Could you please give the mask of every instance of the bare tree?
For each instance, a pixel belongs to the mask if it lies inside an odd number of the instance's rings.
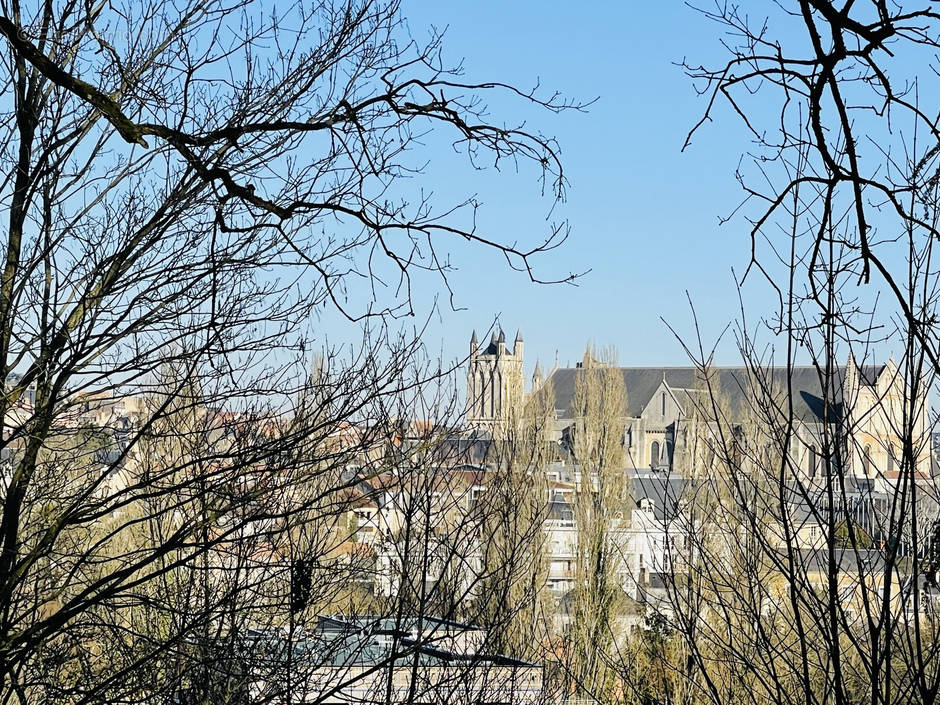
[[[739,174],[747,196],[741,210],[750,221],[752,260],[745,278],[759,272],[779,295],[779,309],[759,314],[760,325],[747,324],[753,311],[743,305],[737,341],[746,366],[737,379],[744,401],[725,416],[713,392],[704,405],[712,452],[702,482],[689,484],[687,501],[675,509],[676,526],[689,540],[690,571],[673,571],[666,585],[670,599],[655,636],[645,638],[650,671],[670,674],[655,699],[688,702],[935,702],[938,694],[936,592],[926,539],[936,516],[936,489],[930,468],[932,419],[927,400],[937,372],[936,269],[932,262],[937,222],[936,198],[937,108],[928,102],[933,75],[926,69],[938,46],[940,14],[903,3],[799,0],[767,7],[768,17],[756,18],[735,6],[718,3],[701,11],[723,29],[731,58],[717,69],[686,65],[709,102],[690,138],[725,104],[753,135],[753,161],[744,162]],[[699,341],[689,350],[706,379],[711,353]],[[711,507],[707,518],[697,507]]]
[[[416,336],[399,336],[386,327],[394,316],[419,312],[410,298],[412,277],[435,273],[447,287],[447,238],[493,248],[534,280],[533,257],[558,245],[568,233],[561,223],[532,245],[508,244],[474,228],[475,200],[441,204],[402,183],[423,170],[422,136],[430,131],[452,141],[471,166],[530,165],[553,201],[563,198],[564,180],[554,141],[524,127],[488,120],[484,96],[497,91],[555,112],[573,104],[496,82],[471,82],[444,63],[440,35],[420,45],[408,38],[397,1],[300,2],[269,8],[248,2],[42,3],[27,7],[14,0],[0,3],[5,116],[0,145],[6,166],[0,192],[8,216],[0,276],[0,366],[4,380],[0,544],[0,701],[29,702],[41,697],[78,702],[137,702],[185,691],[194,700],[242,699],[233,639],[252,626],[291,627],[308,605],[325,604],[349,571],[328,570],[348,504],[362,478],[353,470],[386,446],[399,404],[439,374],[439,366],[422,363]],[[361,343],[347,351],[327,347],[316,329],[317,316],[332,311],[368,324]],[[311,375],[309,353],[323,348],[320,369]]]
[[[548,466],[557,458],[557,448],[553,438],[554,394],[550,384],[532,392],[522,409],[516,409],[505,428],[497,430],[486,459],[492,470],[485,501],[476,508],[484,513],[486,533],[482,541],[481,567],[485,576],[480,585],[477,608],[483,623],[493,625],[493,648],[500,652],[532,660],[544,660],[552,640],[552,608],[546,585],[548,574],[546,536],[543,526],[548,517]]]
[[[571,655],[566,669],[577,693],[607,699],[612,695],[615,674],[609,667],[606,656],[614,647],[616,624],[624,594],[621,574],[624,567],[625,543],[623,537],[624,518],[629,510],[629,484],[624,463],[624,441],[627,401],[622,374],[615,366],[615,356],[610,350],[601,355],[588,348],[575,383],[574,402],[576,412],[572,446],[580,471],[580,484],[575,502],[575,520],[577,528],[577,560],[568,638]]]

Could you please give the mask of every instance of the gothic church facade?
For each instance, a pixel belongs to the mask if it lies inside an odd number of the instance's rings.
[[[512,349],[507,348],[505,333],[494,331],[487,347],[480,347],[475,330],[471,338],[469,365],[467,380],[467,420],[470,427],[494,431],[509,423],[516,412],[520,410],[524,402],[523,356],[524,346],[521,331],[517,333]]]
[[[751,411],[758,388],[790,389],[795,425],[789,448],[790,463],[807,479],[821,478],[837,459],[843,474],[857,479],[896,479],[901,469],[901,434],[908,428],[915,439],[913,469],[916,477],[927,478],[931,473],[931,452],[926,388],[918,390],[917,399],[910,400],[909,383],[892,359],[880,366],[858,366],[850,354],[846,364],[836,369],[828,395],[822,388],[820,372],[810,365],[769,370],[759,384],[746,367],[716,367],[711,383],[732,422],[742,424]],[[627,417],[624,421],[624,446],[626,463],[634,469],[689,474],[687,448],[704,392],[697,368],[690,367],[621,367],[627,399]],[[467,385],[467,420],[469,428],[493,431],[519,417],[525,398],[523,379],[523,340],[519,333],[511,351],[506,345],[504,333],[498,332],[485,348],[478,344],[475,331],[471,340]],[[572,368],[555,368],[543,379],[537,365],[530,393],[551,384],[559,439],[573,423],[573,402],[577,377],[584,372],[582,363]],[[824,458],[823,437],[841,438],[840,449]]]

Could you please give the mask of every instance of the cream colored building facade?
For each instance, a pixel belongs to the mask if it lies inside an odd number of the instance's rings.
[[[507,425],[513,416],[521,407],[524,401],[523,357],[524,347],[521,331],[517,333],[512,349],[507,348],[505,333],[494,331],[487,347],[480,347],[475,330],[471,339],[467,381],[467,421],[471,427],[496,430]]]

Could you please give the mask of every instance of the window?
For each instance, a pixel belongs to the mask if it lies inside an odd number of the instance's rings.
[[[809,450],[809,476],[811,480],[816,477],[818,470],[818,457],[815,445],[812,445]]]
[[[660,456],[660,446],[658,442],[654,440],[650,447],[650,466],[656,466],[659,464]]]
[[[664,416],[666,415],[666,395],[664,391],[661,395],[661,415]]]
[[[895,449],[894,444],[889,444],[888,451],[887,468],[889,472],[895,470]]]
[[[862,465],[863,473],[865,477],[869,477],[871,470],[871,446],[867,444],[864,448],[862,460]]]

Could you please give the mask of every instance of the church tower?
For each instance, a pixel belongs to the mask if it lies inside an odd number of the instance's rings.
[[[484,349],[480,347],[475,330],[471,338],[469,366],[467,377],[467,421],[469,426],[494,430],[505,425],[512,417],[513,411],[522,408],[524,390],[523,375],[523,358],[524,344],[521,331],[517,332],[512,351],[507,348],[505,334],[501,329],[498,333],[494,331],[489,343]]]

